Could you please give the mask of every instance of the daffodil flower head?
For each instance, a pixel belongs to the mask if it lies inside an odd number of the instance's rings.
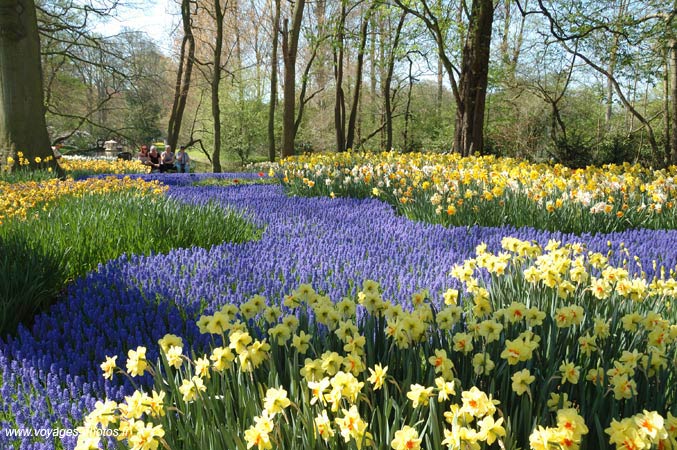
[[[183,341],[181,337],[171,334],[165,334],[164,337],[157,341],[162,350],[166,354],[171,346],[175,346],[179,347],[183,347]]]
[[[528,369],[524,369],[513,374],[511,378],[512,382],[512,389],[514,393],[520,396],[529,390],[529,386],[535,379]]]
[[[473,368],[474,372],[478,375],[489,375],[495,367],[495,363],[491,359],[488,353],[484,352],[485,353],[478,353],[474,355],[472,360]]]
[[[277,388],[269,388],[266,393],[264,401],[264,408],[270,415],[272,417],[279,413],[282,413],[283,410],[288,407],[291,403],[287,396],[287,391],[283,388],[275,389]]]
[[[406,397],[412,401],[412,406],[416,409],[419,405],[426,406],[429,404],[429,400],[433,393],[433,387],[426,387],[419,384],[412,384],[408,393]]]
[[[144,373],[148,366],[146,359],[146,347],[139,346],[136,350],[128,350],[128,359],[126,365],[127,370],[131,376],[140,376]]]
[[[225,333],[230,327],[231,317],[227,314],[221,311],[217,311],[210,319],[206,325],[206,329],[208,333],[213,334],[220,335]]]
[[[455,385],[454,381],[446,381],[444,377],[439,377],[435,379],[435,383],[438,391],[438,401],[440,402],[449,400],[451,396],[456,394],[455,389]]]
[[[190,380],[186,379],[182,380],[182,384],[179,388],[180,393],[183,395],[183,402],[191,402],[195,400],[198,396],[200,392],[206,392],[206,387],[202,379],[197,376],[193,376]]]
[[[171,366],[177,369],[181,366],[183,362],[182,347],[178,346],[170,346],[166,353],[167,362]]]
[[[210,378],[210,374],[209,370],[210,366],[210,360],[205,356],[202,357],[195,360],[195,374],[201,378]]]
[[[229,339],[230,343],[229,347],[234,350],[238,355],[244,352],[246,348],[253,340],[247,331],[234,330],[230,332]]]
[[[113,375],[114,371],[116,367],[116,362],[117,356],[109,357],[107,355],[105,360],[100,366],[104,374],[104,379],[111,379]]]
[[[388,366],[382,367],[382,364],[376,364],[373,369],[369,368],[371,374],[367,381],[373,384],[375,390],[381,389],[385,381],[387,372],[388,370]]]
[[[331,425],[331,421],[328,417],[326,410],[323,410],[314,420],[315,432],[321,436],[326,442],[335,435],[335,431],[333,429]]]
[[[418,437],[418,432],[414,428],[405,425],[403,428],[395,432],[394,438],[391,442],[391,447],[395,450],[418,450],[422,447],[420,446],[422,439]]]

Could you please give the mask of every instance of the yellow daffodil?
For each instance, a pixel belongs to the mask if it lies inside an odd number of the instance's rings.
[[[305,354],[308,350],[310,343],[311,335],[307,334],[303,331],[300,331],[299,333],[292,336],[292,346],[297,349],[300,354]]]
[[[447,382],[443,377],[439,377],[435,379],[435,383],[438,391],[438,401],[440,402],[449,400],[451,396],[456,394],[455,390],[455,386],[453,381]]]
[[[206,387],[202,379],[197,376],[193,376],[190,380],[184,379],[181,386],[179,388],[180,393],[183,395],[183,402],[191,402],[195,400],[198,396],[200,392],[206,392]]]
[[[127,371],[130,375],[134,377],[143,375],[148,366],[146,359],[146,347],[139,346],[136,350],[128,350],[128,357],[126,365]]]
[[[195,374],[201,378],[210,378],[209,367],[210,369],[210,364],[209,359],[205,356],[202,357],[195,360]]]
[[[371,374],[367,381],[373,384],[374,391],[375,390],[381,389],[386,378],[386,374],[389,366],[382,367],[381,364],[376,364],[373,369],[369,368]]]
[[[104,374],[104,379],[111,379],[113,375],[114,371],[116,367],[116,362],[117,356],[109,357],[107,355],[105,360],[100,366]]]
[[[164,353],[167,353],[170,347],[175,346],[179,347],[183,347],[183,341],[181,337],[171,334],[165,334],[165,336],[158,341],[158,343]]]
[[[269,388],[266,393],[264,401],[264,409],[269,413],[271,417],[276,414],[280,413],[292,403],[287,397],[287,391],[283,388],[276,389],[274,388]]]
[[[559,368],[562,378],[562,382],[568,382],[572,384],[577,384],[580,376],[580,368],[576,366],[573,362],[563,361]]]
[[[409,426],[404,426],[403,428],[395,432],[394,438],[391,442],[391,447],[395,450],[418,450],[422,447],[420,446],[422,439],[418,437],[418,432],[413,428]]]
[[[334,436],[335,432],[332,427],[330,419],[328,418],[327,411],[323,410],[314,420],[315,429],[316,433],[320,435],[326,442],[332,437]]]
[[[504,420],[502,417],[496,420],[491,416],[486,416],[477,422],[480,429],[478,439],[486,442],[489,446],[501,438],[506,436],[506,431],[502,424]]]
[[[177,369],[181,366],[183,362],[182,351],[182,347],[178,346],[170,346],[166,353],[167,362],[171,366]]]
[[[429,402],[429,398],[433,395],[433,387],[425,387],[419,384],[412,384],[408,393],[406,397],[412,401],[412,405],[415,409],[420,405],[427,406]]]
[[[512,382],[512,389],[514,393],[520,396],[529,390],[529,386],[535,379],[528,369],[524,369],[513,374],[511,378]]]

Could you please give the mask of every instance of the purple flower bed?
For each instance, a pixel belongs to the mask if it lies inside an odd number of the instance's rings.
[[[69,287],[67,297],[45,314],[38,317],[31,330],[22,329],[16,338],[0,344],[0,430],[15,428],[73,428],[96,400],[105,397],[120,399],[132,386],[118,375],[110,383],[103,380],[99,366],[106,355],[119,355],[117,364],[124,366],[127,349],[147,345],[150,359],[157,357],[156,341],[169,331],[183,336],[197,348],[207,343],[208,338],[199,334],[193,320],[203,308],[208,312],[225,303],[239,304],[258,292],[274,303],[300,284],[308,282],[337,300],[368,278],[380,281],[386,298],[404,302],[420,288],[429,288],[434,302],[441,302],[440,293],[450,287],[459,287],[449,274],[451,266],[473,255],[475,246],[485,241],[491,250],[498,250],[505,235],[546,243],[550,239],[585,242],[590,249],[607,253],[609,240],[616,250],[623,241],[631,255],[639,255],[649,278],[653,275],[652,259],[672,268],[677,264],[677,231],[633,231],[597,236],[576,236],[508,227],[494,228],[447,228],[415,222],[395,215],[389,206],[377,200],[367,200],[287,197],[280,186],[191,187],[194,177],[185,173],[160,177],[172,186],[169,195],[187,202],[215,201],[244,211],[254,222],[266,228],[261,241],[238,244],[224,244],[208,249],[178,249],[166,255],[124,256],[105,265]],[[53,449],[56,441],[35,443],[23,438],[21,449]],[[0,432],[0,448],[11,448],[12,439]],[[75,447],[75,437],[63,438],[64,449]],[[624,257],[616,253],[617,263]]]
[[[139,178],[145,181],[158,181],[170,186],[190,186],[194,183],[210,179],[222,180],[227,179],[252,180],[270,178],[270,177],[262,172],[233,172],[231,173],[225,172],[223,173],[161,173],[139,174],[122,174],[112,175],[121,178],[126,177]],[[104,174],[93,176],[97,178],[103,178],[111,176],[110,174]]]

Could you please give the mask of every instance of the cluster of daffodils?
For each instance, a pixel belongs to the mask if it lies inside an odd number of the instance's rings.
[[[86,172],[96,174],[126,174],[143,173],[147,172],[147,167],[137,160],[124,160],[116,158],[97,157],[97,158],[77,156],[63,156],[59,161],[59,165],[67,172]],[[14,166],[20,168],[25,168],[32,165],[39,168],[44,168],[49,172],[53,172],[50,163],[54,160],[53,156],[41,157],[37,157],[30,159],[21,152],[17,152],[16,157],[8,156],[1,166],[6,170]]]
[[[129,192],[135,195],[156,195],[164,193],[168,188],[155,181],[147,182],[139,179],[110,177],[100,179],[93,178],[77,181],[70,179],[64,180],[52,179],[38,182],[32,181],[17,183],[8,183],[0,181],[0,224],[5,220],[13,218],[26,219],[39,210],[45,210],[52,204],[57,202],[60,198],[68,196],[77,197],[115,192]]]
[[[529,436],[529,442],[531,450],[549,450],[554,448],[567,449],[578,449],[581,443],[582,437],[588,433],[588,429],[583,418],[572,408],[565,408],[557,411],[556,427],[546,427],[540,426]]]
[[[46,170],[50,172],[53,170],[49,167],[49,163],[53,161],[53,156],[48,156],[45,158],[39,157],[34,157],[32,160],[25,156],[23,152],[20,151],[16,153],[16,157],[8,156],[4,162],[6,163],[1,166],[6,170],[8,170],[13,166],[17,166],[20,168],[24,168],[33,164],[37,167],[46,167]]]
[[[287,396],[287,391],[284,389],[268,388],[265,396],[262,414],[254,418],[255,424],[248,428],[244,433],[244,437],[247,443],[247,448],[255,447],[260,450],[263,449],[272,449],[271,437],[270,434],[275,428],[273,420],[277,414],[284,414],[284,410],[290,406],[291,402]]]
[[[655,411],[645,411],[629,418],[625,418],[620,421],[613,419],[609,428],[604,431],[610,436],[610,443],[616,446],[617,449],[649,449],[653,448],[664,449],[677,449],[677,418],[668,412],[666,419]]]
[[[509,158],[497,158],[493,156],[462,157],[457,154],[399,154],[395,153],[361,154],[347,152],[338,154],[316,154],[293,157],[283,160],[279,169],[285,183],[294,191],[300,194],[380,197],[393,203],[406,213],[415,217],[442,223],[458,224],[463,223],[472,224],[482,210],[502,211],[510,223],[521,224],[520,217],[529,216],[532,224],[536,216],[546,221],[555,217],[561,222],[563,217],[599,216],[598,220],[591,220],[593,228],[604,221],[613,224],[612,229],[663,221],[666,214],[674,216],[677,194],[677,184],[674,178],[677,166],[656,172],[637,165],[624,164],[573,170],[560,165],[534,164]]]
[[[132,395],[126,396],[123,402],[117,402],[110,400],[96,402],[94,410],[85,417],[83,425],[77,429],[78,433],[78,438],[75,450],[86,450],[99,449],[102,443],[102,437],[114,437],[119,441],[126,441],[129,447],[134,450],[156,450],[161,443],[167,449],[167,444],[163,441],[164,431],[161,425],[156,425],[152,422],[166,415],[165,392],[152,390],[151,395],[140,390],[136,390]],[[105,379],[109,379],[113,377],[115,370],[131,377],[142,375],[150,369],[146,356],[147,349],[143,347],[138,347],[128,352],[127,368],[126,372],[116,366],[117,356],[109,357],[100,365]],[[169,340],[173,337],[180,341],[180,337],[168,336]]]
[[[131,160],[124,160],[116,158],[91,158],[64,156],[60,161],[61,167],[67,172],[84,172],[96,174],[125,174],[146,173],[149,167],[144,165],[137,159]]]
[[[671,389],[677,379],[677,326],[674,322],[674,278],[663,275],[649,281],[623,267],[610,266],[607,255],[587,251],[584,245],[550,242],[544,248],[533,243],[505,237],[502,252],[490,253],[485,245],[477,246],[476,255],[451,269],[464,289],[449,289],[437,298],[426,290],[415,293],[408,304],[397,304],[383,298],[378,282],[366,279],[355,296],[335,301],[304,283],[276,304],[258,294],[238,305],[229,304],[197,321],[201,333],[213,335],[211,353],[187,357],[181,337],[167,335],[159,341],[161,360],[157,365],[148,363],[144,346],[128,352],[125,370],[117,367],[116,357],[109,357],[101,366],[106,379],[121,373],[133,378],[148,373],[174,382],[157,382],[149,395],[139,391],[120,404],[104,402],[86,419],[85,429],[94,430],[111,425],[132,447],[142,432],[148,449],[167,438],[169,417],[154,407],[161,404],[185,414],[190,405],[211,404],[230,395],[252,396],[258,407],[225,408],[233,415],[224,419],[249,428],[236,430],[251,448],[266,449],[290,446],[290,424],[299,424],[284,412],[289,406],[311,426],[314,438],[333,448],[341,441],[360,448],[382,447],[385,442],[395,449],[419,449],[423,438],[418,432],[431,432],[420,423],[440,419],[437,446],[455,450],[507,445],[520,437],[529,441],[516,443],[536,450],[556,448],[577,449],[584,444],[592,420],[601,420],[608,437],[594,436],[593,442],[607,441],[617,448],[673,448],[677,437],[674,414],[675,392]],[[394,403],[401,412],[400,420],[385,431],[374,418],[393,410]],[[658,404],[646,392],[664,392],[664,403]],[[81,435],[84,450],[89,435],[94,443],[94,431]],[[638,413],[633,417],[621,417],[611,411]],[[232,395],[224,386],[243,391]]]
[[[553,240],[542,251],[537,245],[512,238],[504,238],[503,247],[508,251],[495,255],[488,253],[483,245],[477,248],[477,256],[455,267],[452,272],[466,287],[467,327],[473,331],[472,336],[462,335],[463,348],[472,347],[473,338],[482,340],[484,349],[498,340],[501,332],[510,328],[517,330],[520,324],[524,328],[514,340],[507,335],[500,356],[511,366],[531,360],[542,345],[542,339],[552,337],[547,325],[558,334],[566,334],[575,339],[566,342],[568,354],[577,355],[577,361],[562,360],[557,370],[562,383],[578,384],[581,377],[581,364],[589,367],[584,377],[588,382],[610,388],[616,401],[637,396],[636,378],[641,371],[643,378],[658,379],[658,373],[673,373],[675,368],[675,346],[677,342],[677,325],[668,319],[675,316],[670,300],[675,294],[675,279],[663,277],[648,282],[641,276],[631,276],[627,268],[610,266],[606,257],[600,253],[586,252],[583,246],[576,244],[562,246]],[[498,296],[490,303],[487,288],[482,287],[481,273],[492,276],[492,290],[497,293],[523,277],[524,284],[520,294],[530,299],[530,304],[512,301],[506,306],[505,298]],[[512,375],[514,391],[520,395],[534,379],[525,369]],[[438,320],[448,310],[450,316],[459,317],[459,308],[453,305],[438,313]],[[475,366],[476,374],[487,373],[486,367]],[[489,355],[478,356],[476,361],[490,362]]]

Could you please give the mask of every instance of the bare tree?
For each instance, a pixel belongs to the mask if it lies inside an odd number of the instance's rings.
[[[355,86],[353,90],[353,98],[348,123],[345,145],[346,149],[352,149],[354,146],[356,130],[356,125],[358,113],[358,107],[361,100],[361,90],[364,61],[364,55],[366,46],[368,26],[371,20],[371,15],[378,4],[373,0],[362,19],[360,30],[360,39],[358,48],[355,81]]]
[[[211,104],[212,118],[214,125],[214,146],[211,159],[213,172],[218,173],[222,171],[220,160],[221,148],[221,123],[219,97],[219,89],[222,76],[222,68],[221,61],[223,45],[223,30],[224,12],[222,8],[220,0],[213,0],[213,19],[215,24],[215,28],[212,75],[210,80],[211,94]]]
[[[669,62],[669,80],[671,104],[671,126],[669,126],[671,139],[670,138],[671,147],[670,162],[673,164],[677,164],[677,38],[673,37],[670,41],[669,53],[670,57]]]
[[[394,68],[396,60],[396,51],[398,48],[401,34],[407,13],[404,9],[400,15],[393,40],[392,50],[389,55],[386,68],[386,76],[383,85],[384,113],[385,134],[386,138],[384,150],[389,151],[393,148],[393,113],[391,88],[393,79]]]
[[[345,95],[343,89],[343,77],[345,34],[345,24],[347,13],[347,4],[346,0],[341,0],[341,4],[339,18],[336,29],[336,37],[333,54],[334,64],[335,92],[334,115],[336,146],[338,152],[345,151]]]
[[[579,14],[573,27],[566,19],[558,17],[557,12],[541,0],[535,10],[528,10],[517,1],[522,15],[539,14],[547,20],[550,34],[565,50],[585,63],[596,72],[604,76],[623,105],[641,124],[646,131],[650,147],[656,161],[664,160],[665,156],[660,151],[656,134],[650,119],[637,108],[626,96],[619,80],[610,70],[604,68],[602,63],[598,61],[588,52],[583,52],[578,45],[572,46],[572,42],[580,43],[590,39],[596,33],[608,33],[612,36],[618,36],[619,40],[614,37],[613,47],[617,48],[622,40],[634,45],[653,34],[653,25],[649,27],[648,36],[641,33],[631,33],[629,27],[640,27],[646,24],[657,22],[667,25],[671,22],[677,12],[676,10],[666,14],[654,12],[644,15],[645,11],[639,11],[639,17],[623,17],[623,26],[617,29],[612,27],[605,21],[601,20],[597,17],[589,17],[584,14]],[[630,34],[635,34],[634,39]]]
[[[275,112],[277,100],[278,68],[278,41],[280,29],[281,0],[274,0],[274,11],[272,15],[272,38],[271,61],[270,94],[268,121],[268,157],[271,162],[275,162],[276,152],[275,125]]]
[[[288,19],[284,20],[282,45],[284,65],[283,118],[282,158],[294,155],[296,100],[296,62],[298,50],[298,45],[305,3],[305,0],[296,0],[293,9],[291,30],[288,25]]]
[[[191,24],[192,18],[191,8],[193,5],[193,0],[181,0],[181,12],[183,31],[184,32],[182,40],[174,94],[174,99],[168,123],[167,141],[169,145],[175,148],[178,141],[183,117],[190,87],[193,68],[195,61],[195,40]]]

